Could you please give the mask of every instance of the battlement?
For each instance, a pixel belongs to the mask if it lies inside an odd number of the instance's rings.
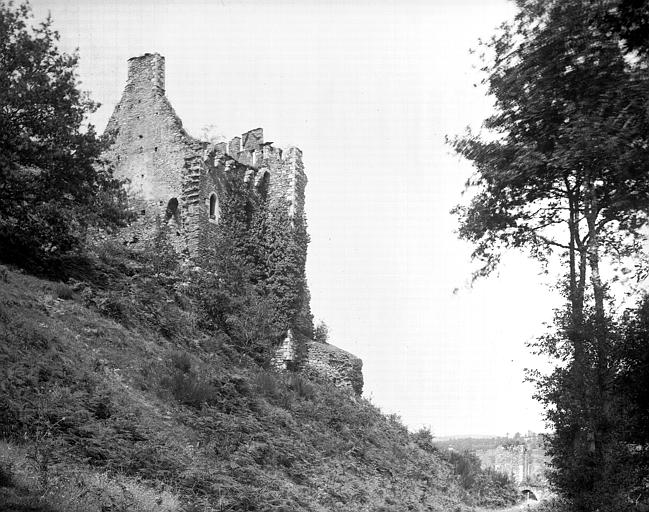
[[[165,89],[165,58],[157,53],[145,53],[144,55],[130,58],[128,62],[127,86],[150,87],[164,93]]]
[[[285,150],[273,146],[271,142],[264,142],[263,128],[256,128],[238,136],[234,137],[228,142],[222,142],[214,145],[214,150],[217,155],[228,155],[242,164],[257,167],[271,163],[280,163],[301,160],[302,152],[298,147],[290,147]]]

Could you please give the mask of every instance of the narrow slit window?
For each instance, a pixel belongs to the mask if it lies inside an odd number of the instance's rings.
[[[178,206],[179,204],[177,198],[171,198],[167,205],[165,217],[166,222],[170,222],[173,218],[177,223],[179,214]]]
[[[209,216],[210,220],[216,220],[218,212],[217,209],[218,205],[217,204],[217,197],[215,193],[210,194],[209,203]]]

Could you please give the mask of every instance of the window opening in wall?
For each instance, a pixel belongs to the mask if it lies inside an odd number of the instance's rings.
[[[179,214],[178,207],[178,202],[177,198],[171,198],[168,203],[166,211],[165,220],[168,224],[173,218],[177,223],[178,221]]]
[[[210,194],[209,205],[209,218],[213,220],[217,219],[216,218],[217,210],[217,197],[215,193]]]

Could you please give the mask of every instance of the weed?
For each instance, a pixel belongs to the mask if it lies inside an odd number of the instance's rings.
[[[0,462],[0,487],[13,487],[14,485],[13,471],[10,463]]]
[[[216,388],[204,379],[192,373],[184,373],[177,371],[170,377],[166,377],[161,380],[161,385],[169,390],[177,401],[185,405],[200,409],[203,404],[214,405],[218,396],[218,392]]]
[[[56,283],[54,286],[54,292],[57,298],[65,300],[70,300],[74,298],[74,292],[71,287],[63,283]]]
[[[292,373],[287,377],[287,383],[288,387],[292,390],[299,396],[308,400],[313,399],[315,395],[315,391],[313,385],[305,378],[301,375]]]
[[[183,335],[186,335],[193,330],[192,319],[191,313],[183,311],[177,306],[165,304],[165,305],[160,312],[157,322],[160,333],[166,338],[171,340],[179,338]]]
[[[190,356],[187,352],[181,351],[176,351],[172,353],[170,358],[172,363],[173,367],[185,374],[189,373],[191,369],[192,365],[192,361]]]
[[[267,371],[263,370],[256,374],[255,379],[255,384],[258,391],[265,396],[270,397],[275,397],[279,394],[278,383],[276,377],[271,373]]]
[[[136,314],[136,310],[131,302],[118,294],[114,292],[109,292],[108,295],[97,300],[96,303],[99,312],[106,316],[127,326],[133,325],[133,319]]]
[[[0,269],[0,282],[7,283],[9,282],[9,274],[6,268],[2,267]]]
[[[9,322],[10,318],[9,314],[3,306],[4,305],[0,304],[0,323],[5,323],[5,324]]]

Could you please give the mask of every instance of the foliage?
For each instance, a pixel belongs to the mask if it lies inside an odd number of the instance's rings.
[[[316,325],[314,329],[314,335],[313,337],[315,342],[327,344],[329,340],[329,335],[330,333],[328,325],[323,321],[319,321]]]
[[[524,248],[544,263],[558,250],[567,275],[562,288],[568,305],[557,315],[555,333],[544,338],[536,348],[556,359],[560,366],[549,377],[535,376],[539,385],[538,397],[546,406],[546,416],[556,430],[549,443],[555,469],[551,480],[577,510],[618,510],[626,500],[621,489],[628,489],[629,462],[617,431],[621,424],[619,398],[612,385],[619,362],[620,331],[608,312],[608,285],[601,271],[604,261],[620,268],[641,249],[649,204],[649,117],[645,106],[649,103],[646,67],[643,58],[629,59],[624,46],[636,44],[638,18],[632,22],[629,17],[647,14],[643,9],[630,8],[634,2],[577,0],[558,1],[519,0],[517,18],[484,45],[491,58],[484,68],[486,84],[495,101],[495,113],[483,123],[492,136],[488,138],[470,133],[451,142],[456,150],[474,163],[477,172],[467,185],[478,189],[470,203],[455,209],[460,218],[460,236],[476,244],[473,256],[483,262],[476,275],[486,275],[497,265],[503,248]],[[620,23],[615,31],[610,22],[617,16]]]
[[[63,283],[55,283],[55,292],[57,297],[64,300],[71,300],[74,296],[74,292],[71,287]]]
[[[412,434],[411,437],[412,441],[424,451],[432,452],[437,449],[433,443],[433,436],[430,429],[431,428],[423,427]]]
[[[60,53],[57,47],[58,34],[53,28],[50,17],[35,27],[28,26],[32,14],[29,5],[0,2],[0,120],[0,258],[26,265],[30,260],[56,256],[78,247],[83,243],[87,226],[111,227],[122,224],[127,218],[123,190],[100,157],[104,144],[98,139],[92,126],[84,124],[87,115],[96,109],[97,105],[78,89],[76,70],[78,55]]]
[[[93,303],[105,294],[124,287],[126,276],[102,289],[86,283],[75,284],[79,291],[71,301],[56,300],[49,282],[9,271],[8,285],[0,287],[0,367],[0,429],[8,444],[0,444],[0,466],[3,462],[3,446],[8,446],[16,488],[0,488],[0,501],[55,512],[82,510],[196,510],[211,511],[270,510],[340,511],[411,510],[468,510],[467,496],[456,483],[449,466],[436,453],[420,448],[397,418],[388,418],[366,401],[296,374],[277,374],[243,357],[226,342],[206,350],[197,341],[211,336],[197,325],[187,329],[187,337],[163,338],[154,318],[139,317],[139,298],[128,327],[99,313]],[[158,309],[170,299],[169,289],[156,283],[156,292],[146,296],[151,310]],[[119,268],[128,266],[114,251],[110,257]],[[123,295],[139,293],[140,283]]]
[[[266,366],[270,363],[274,348],[282,341],[290,328],[295,334],[308,333],[307,340],[312,338],[311,316],[303,314],[308,300],[305,273],[306,246],[308,239],[303,221],[290,218],[287,203],[276,204],[271,207],[265,198],[252,193],[241,176],[234,176],[220,204],[221,214],[216,243],[202,256],[201,269],[193,274],[191,287],[200,307],[202,325],[227,336],[240,351]]]
[[[515,504],[520,498],[516,485],[509,479],[508,475],[489,469],[482,469],[479,458],[475,454],[468,452],[460,452],[449,450],[444,453],[444,458],[450,462],[461,485],[475,501],[476,505],[490,507],[502,507]]]
[[[603,25],[607,29],[613,31],[618,34],[624,44],[626,50],[631,53],[635,52],[646,57],[649,52],[649,5],[643,0],[619,0],[621,1],[611,2],[611,4]]]
[[[537,398],[546,408],[546,417],[554,427],[554,432],[548,435],[547,452],[552,459],[552,469],[547,476],[554,489],[577,510],[637,510],[631,501],[632,490],[642,479],[642,470],[633,459],[629,446],[630,437],[626,434],[629,430],[626,398],[615,389],[615,375],[623,366],[622,356],[626,343],[619,325],[608,318],[607,325],[606,351],[609,368],[606,384],[609,390],[606,402],[606,415],[598,415],[601,401],[601,385],[596,381],[603,373],[590,370],[579,376],[584,388],[577,387],[572,365],[559,365],[548,376],[537,375]],[[557,330],[545,336],[538,346],[541,351],[570,361],[574,350],[566,332],[569,322],[565,315],[559,315],[555,323]],[[595,368],[601,344],[593,334],[596,328],[594,311],[588,310],[584,326],[586,368]],[[592,426],[592,430],[584,428],[584,424]],[[593,424],[593,416],[598,421]]]

